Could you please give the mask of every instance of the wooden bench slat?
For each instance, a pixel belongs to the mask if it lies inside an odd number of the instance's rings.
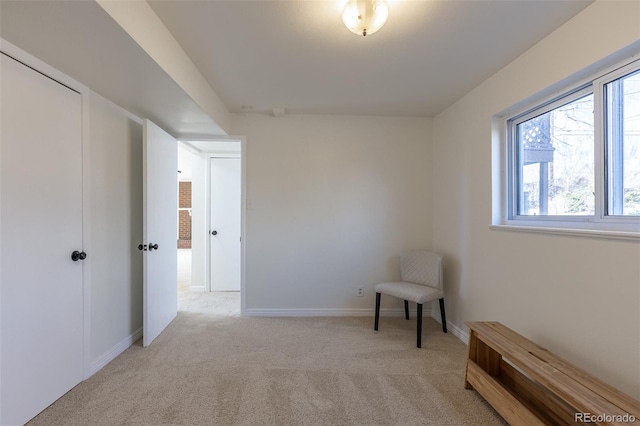
[[[538,411],[546,413],[550,424],[563,425],[575,425],[574,410],[571,406],[553,394],[549,392],[542,386],[523,375],[512,366],[505,361],[501,361],[500,370],[500,381],[516,394],[520,396],[524,399]]]
[[[524,349],[547,363],[553,367],[564,372],[569,376],[584,386],[590,389],[610,402],[628,413],[640,419],[640,402],[631,397],[608,384],[600,380],[563,359],[553,354],[546,349],[541,347],[535,343],[498,322],[488,322],[486,324],[507,338],[514,341]]]
[[[532,356],[518,345],[495,331],[483,323],[475,325],[474,329],[485,343],[514,363],[532,378],[565,400],[579,412],[588,412],[605,413],[613,415],[624,415],[626,412],[569,377],[563,372],[551,366],[541,359]]]
[[[604,414],[614,416],[634,415],[636,420],[633,424],[640,424],[640,403],[634,399],[567,362],[499,323],[495,322],[467,322],[471,331],[468,364],[472,366],[467,369],[466,388],[474,387],[484,396],[484,392],[491,392],[494,399],[497,391],[493,387],[501,388],[500,394],[507,393],[520,402],[522,406],[528,407],[542,416],[551,424],[574,424],[574,413],[592,413],[596,415]],[[517,369],[502,360],[502,356],[518,368]],[[604,421],[598,424],[624,424]],[[488,377],[491,381],[490,386],[485,383]],[[477,381],[481,382],[482,389],[478,388]],[[486,377],[476,371],[481,371]]]
[[[523,404],[514,396],[500,385],[488,374],[472,361],[467,364],[467,375],[469,383],[491,404],[506,421],[513,425],[545,426],[545,423],[536,416]]]

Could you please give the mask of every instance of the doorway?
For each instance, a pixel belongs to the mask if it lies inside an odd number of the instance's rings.
[[[190,185],[191,195],[190,203],[181,203],[183,222],[190,218],[190,236],[183,230],[178,234],[179,248],[179,309],[190,311],[194,309],[201,313],[240,315],[244,308],[244,198],[244,138],[227,137],[214,140],[184,140],[180,142],[179,159],[179,180],[185,188]],[[187,194],[178,194],[185,198]]]
[[[192,289],[192,251],[192,241],[191,237],[192,231],[192,189],[193,185],[192,168],[192,152],[184,147],[181,143],[178,146],[178,192],[177,196],[178,202],[178,222],[177,226],[178,232],[177,236],[178,292],[179,297]]]

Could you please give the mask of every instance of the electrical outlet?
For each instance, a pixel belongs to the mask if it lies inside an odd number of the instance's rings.
[[[358,287],[357,290],[357,296],[359,297],[363,297],[364,295],[364,291],[363,287]]]

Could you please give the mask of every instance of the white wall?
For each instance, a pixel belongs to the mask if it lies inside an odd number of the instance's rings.
[[[246,280],[247,314],[293,313],[312,314],[372,312],[374,304],[374,284],[398,277],[396,257],[401,250],[430,247],[431,237],[431,162],[430,119],[414,118],[294,115],[278,119],[265,115],[250,114],[232,116],[232,133],[247,136],[247,201],[253,204],[246,217]],[[400,306],[398,301],[383,298],[384,306]],[[355,297],[358,286],[365,288],[365,297]]]
[[[91,362],[94,366],[102,359],[142,327],[142,253],[136,248],[142,241],[142,127],[139,121],[104,98],[91,93],[90,128],[91,252],[89,256],[91,263]]]
[[[640,39],[640,2],[596,2],[434,119],[432,180],[440,182],[433,189],[433,246],[445,254],[445,290],[449,320],[457,327],[470,320],[497,320],[633,396],[640,396],[640,244],[633,242],[508,232],[488,229],[492,219],[492,116],[570,76]]]

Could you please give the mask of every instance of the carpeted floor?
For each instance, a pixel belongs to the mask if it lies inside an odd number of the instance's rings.
[[[219,298],[207,311],[207,304],[193,294],[181,298],[179,315],[149,348],[142,348],[139,341],[88,380],[80,384],[31,421],[30,425],[397,425],[497,425],[506,423],[474,392],[463,389],[466,348],[454,335],[442,333],[440,325],[432,319],[425,318],[422,350],[415,347],[414,322],[398,318],[382,318],[380,332],[372,331],[372,318],[255,318],[239,317],[239,293],[221,294],[227,299],[226,308],[215,309],[225,305]],[[199,293],[213,301],[215,295]]]

